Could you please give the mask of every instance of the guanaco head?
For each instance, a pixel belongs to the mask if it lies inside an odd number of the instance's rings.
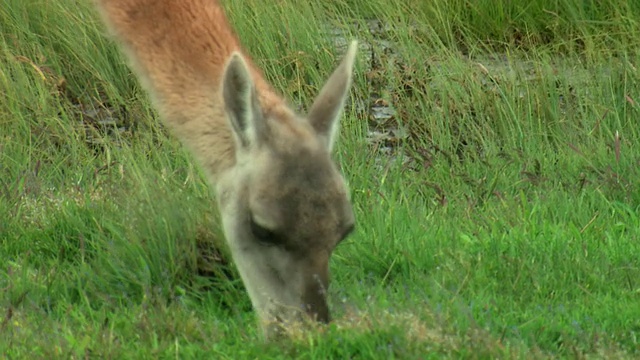
[[[278,334],[287,323],[312,319],[322,322],[331,320],[326,298],[329,281],[328,264],[333,250],[354,228],[354,218],[346,184],[330,155],[340,116],[351,85],[352,71],[357,45],[354,40],[340,64],[323,87],[306,116],[299,116],[290,111],[267,111],[261,107],[247,63],[240,54],[234,52],[226,66],[222,82],[222,94],[227,115],[235,140],[235,166],[225,173],[216,184],[226,237],[235,261],[267,337]]]

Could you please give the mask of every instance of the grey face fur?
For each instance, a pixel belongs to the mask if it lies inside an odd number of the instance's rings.
[[[226,236],[235,261],[254,306],[269,337],[290,322],[296,322],[309,318],[324,322],[331,320],[326,298],[329,281],[328,265],[330,256],[335,247],[354,228],[354,218],[346,184],[331,158],[331,152],[342,109],[350,87],[356,46],[353,41],[346,55],[319,94],[306,117],[292,115],[285,119],[281,114],[271,114],[261,109],[248,67],[241,55],[236,53],[231,58],[224,73],[222,89],[225,108],[235,139],[235,165],[222,175],[217,183],[217,191]]]

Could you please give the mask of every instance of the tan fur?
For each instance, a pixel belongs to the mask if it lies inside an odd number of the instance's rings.
[[[233,51],[241,51],[238,41],[217,1],[205,0],[170,1],[142,0],[106,0],[98,1],[107,24],[117,39],[121,41],[142,83],[151,94],[162,115],[183,142],[190,146],[196,155],[212,151],[224,155],[203,160],[205,170],[216,173],[231,165],[233,158],[233,142],[223,114],[222,104],[215,96],[219,91],[219,85],[225,64]],[[261,104],[266,111],[289,117],[290,113],[281,99],[264,79],[260,71],[251,65],[252,75],[261,98]],[[201,120],[208,116],[207,122]]]
[[[355,42],[314,103],[307,117],[301,117],[288,108],[285,101],[275,92],[242,49],[217,0],[96,0],[99,9],[114,37],[120,41],[141,82],[150,94],[163,119],[196,156],[216,189],[226,238],[251,299],[265,330],[281,328],[285,322],[301,320],[300,313],[306,313],[323,321],[330,320],[325,294],[329,282],[328,267],[329,257],[336,245],[353,228],[354,220],[346,186],[330,156],[339,117],[350,86],[355,52]]]

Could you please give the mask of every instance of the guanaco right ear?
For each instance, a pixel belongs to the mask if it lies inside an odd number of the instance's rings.
[[[254,83],[252,79],[246,62],[240,53],[234,52],[231,57],[224,71],[222,89],[224,104],[226,112],[239,146],[247,148],[256,142],[260,133],[264,131],[264,121],[256,92]]]
[[[334,143],[339,121],[352,81],[353,65],[355,60],[357,49],[357,41],[353,40],[351,43],[341,63],[329,78],[316,98],[308,114],[308,120],[320,137],[324,138],[327,147],[330,151]]]

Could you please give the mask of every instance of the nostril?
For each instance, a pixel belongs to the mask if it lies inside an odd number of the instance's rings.
[[[314,321],[325,324],[330,322],[331,318],[327,302],[327,292],[329,283],[327,269],[324,262],[322,262],[322,266],[316,267],[315,271],[310,272],[306,280],[306,284],[302,299],[305,305],[305,309],[308,316]]]
[[[327,323],[331,322],[331,317],[328,311],[326,311],[323,317],[318,317],[318,321],[324,324],[329,324]]]
[[[304,307],[308,316],[313,320],[322,323],[326,324],[330,322],[331,318],[328,306],[324,294],[319,294],[317,291],[312,298],[308,299],[312,301],[307,301]]]
[[[331,316],[326,303],[313,307],[307,304],[307,313],[310,318],[320,323],[327,324],[331,321]]]

